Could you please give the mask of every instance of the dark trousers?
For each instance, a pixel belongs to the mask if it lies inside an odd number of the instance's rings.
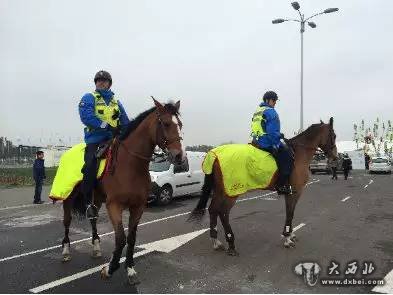
[[[83,191],[85,201],[87,204],[91,203],[93,191],[95,187],[96,181],[97,170],[98,166],[97,163],[97,159],[95,155],[99,144],[87,144],[85,151],[84,158],[85,164],[83,168],[82,193]]]
[[[344,174],[345,180],[347,180],[349,173],[349,169],[344,169],[344,172],[343,170]]]
[[[35,187],[34,202],[40,202],[41,200],[42,187],[43,183],[43,179],[37,179],[39,180],[35,180]]]
[[[336,179],[337,181],[337,167],[331,167],[332,173],[332,179]]]
[[[272,154],[276,161],[278,167],[279,173],[279,175],[277,183],[278,187],[289,183],[289,178],[293,168],[293,159],[289,150],[286,146],[283,146],[275,152],[271,149],[263,149],[265,150]]]

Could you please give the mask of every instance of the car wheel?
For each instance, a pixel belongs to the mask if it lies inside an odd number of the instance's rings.
[[[172,188],[168,185],[164,185],[161,189],[159,194],[157,197],[157,203],[162,206],[167,205],[172,201],[172,197],[173,193]]]

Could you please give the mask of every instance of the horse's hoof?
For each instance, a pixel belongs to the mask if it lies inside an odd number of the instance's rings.
[[[102,257],[102,252],[100,251],[94,250],[92,254],[93,259],[94,258],[98,258]]]
[[[67,254],[63,255],[63,257],[62,262],[64,262],[62,263],[67,262],[71,260],[71,255],[70,254]]]
[[[131,285],[135,285],[140,284],[140,280],[139,280],[137,275],[132,275],[134,276],[128,276],[128,283]]]
[[[239,256],[239,252],[234,249],[229,248],[227,251],[227,254],[230,256]]]
[[[289,240],[290,241],[285,241],[284,243],[284,247],[287,248],[293,248],[295,247],[295,243],[293,241]]]
[[[101,278],[104,279],[109,279],[111,276],[108,271],[108,266],[104,266],[101,271],[100,274],[101,274]]]

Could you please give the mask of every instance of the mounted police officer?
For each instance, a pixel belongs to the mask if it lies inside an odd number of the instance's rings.
[[[113,138],[115,134],[119,133],[121,127],[127,125],[129,121],[128,117],[121,103],[115,98],[113,93],[110,88],[112,84],[112,77],[108,72],[101,70],[94,76],[94,81],[96,89],[94,92],[85,94],[82,98],[79,104],[79,113],[82,123],[86,126],[84,129],[84,137],[86,145],[85,153],[84,157],[85,165],[83,169],[83,174],[82,189],[84,196],[84,201],[87,208],[86,213],[87,218],[92,219],[98,217],[98,211],[93,202],[93,193],[96,181],[97,170],[98,166],[97,162],[96,153],[99,145]]]
[[[278,99],[277,94],[273,91],[267,91],[263,97],[263,102],[258,107],[252,118],[251,130],[251,135],[253,138],[253,144],[259,148],[272,154],[277,163],[279,174],[276,189],[278,194],[291,194],[292,192],[289,180],[293,165],[293,159],[287,146],[280,141],[283,136],[280,132],[280,122],[278,114],[274,108]]]

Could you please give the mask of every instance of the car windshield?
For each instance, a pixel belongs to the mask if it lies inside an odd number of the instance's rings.
[[[166,171],[169,170],[171,164],[167,160],[157,159],[151,162],[150,161],[149,167],[149,171],[158,172]]]
[[[389,161],[386,159],[380,158],[379,158],[372,159],[372,162],[375,163],[386,163]]]

